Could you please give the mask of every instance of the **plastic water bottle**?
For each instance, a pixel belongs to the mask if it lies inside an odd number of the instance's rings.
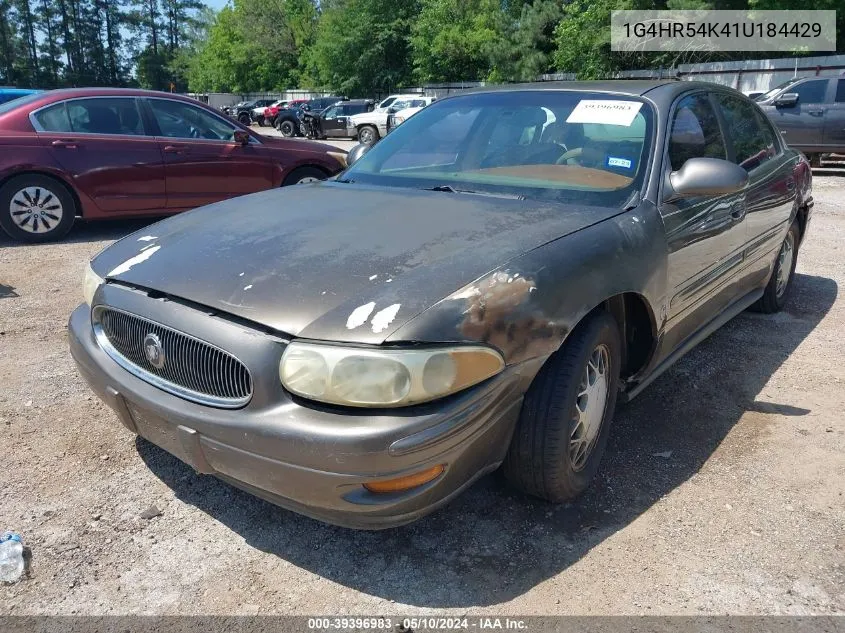
[[[5,532],[0,539],[0,582],[4,582],[13,583],[19,580],[24,570],[23,547],[20,535],[12,532]]]

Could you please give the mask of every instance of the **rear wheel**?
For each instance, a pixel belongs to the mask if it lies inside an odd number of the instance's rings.
[[[615,319],[606,312],[598,312],[580,324],[563,345],[549,360],[535,379],[525,397],[520,416],[504,465],[504,473],[509,481],[524,492],[556,503],[576,496],[586,489],[594,477],[605,449],[618,388],[621,352],[620,334]]]
[[[752,306],[757,312],[772,313],[780,311],[785,305],[791,285],[797,260],[799,237],[799,231],[797,223],[793,223],[786,236],[775,261],[771,277],[762,297]]]
[[[38,175],[27,175],[13,178],[0,189],[0,226],[13,239],[29,242],[45,242],[57,240],[67,234],[74,222],[77,210],[74,198],[63,184],[50,177]]]
[[[372,145],[377,141],[379,137],[377,129],[374,126],[366,125],[359,128],[358,133],[358,138],[361,143],[368,145]]]
[[[259,127],[264,127],[265,125],[265,119],[263,116],[259,116],[257,120]]]
[[[280,123],[279,128],[282,136],[289,138],[294,136],[296,131],[295,124],[289,120],[285,120]]]
[[[281,186],[287,186],[301,184],[305,184],[325,180],[327,177],[326,173],[315,167],[306,166],[295,169],[287,176]]]

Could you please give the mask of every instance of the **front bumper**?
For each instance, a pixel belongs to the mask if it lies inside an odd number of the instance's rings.
[[[418,519],[449,501],[482,475],[495,469],[503,460],[518,416],[523,394],[537,367],[525,365],[515,366],[480,385],[436,403],[395,410],[345,410],[313,404],[286,396],[283,400],[256,397],[241,410],[224,410],[193,403],[161,390],[123,369],[100,348],[93,333],[89,306],[81,305],[72,313],[69,324],[69,347],[83,377],[106,404],[116,411],[123,425],[192,466],[197,472],[211,474],[285,508],[329,523],[354,528],[379,529],[401,525]],[[446,471],[431,482],[402,493],[374,494],[362,487],[365,482],[389,479],[420,471],[443,463]],[[184,324],[186,307],[178,305],[171,320]],[[266,367],[277,383],[277,368]]]

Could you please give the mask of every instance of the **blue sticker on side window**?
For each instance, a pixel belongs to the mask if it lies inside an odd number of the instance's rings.
[[[608,156],[607,159],[606,166],[610,167],[614,167],[628,169],[633,169],[633,161],[629,159],[618,157]]]

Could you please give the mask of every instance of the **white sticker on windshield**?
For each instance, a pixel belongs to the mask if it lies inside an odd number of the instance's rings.
[[[588,123],[630,126],[643,105],[641,102],[614,100],[581,100],[566,120],[567,123]]]

